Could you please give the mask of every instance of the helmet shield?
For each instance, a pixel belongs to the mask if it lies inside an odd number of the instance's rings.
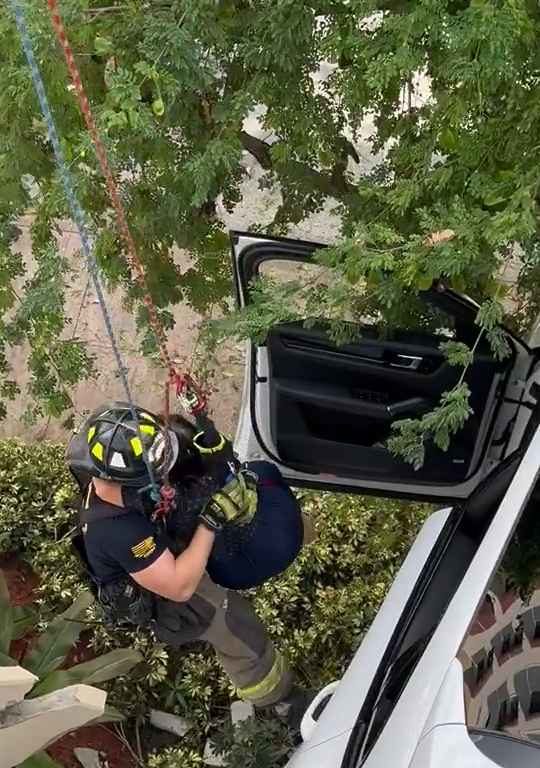
[[[149,465],[156,479],[160,480],[174,464],[178,456],[179,448],[178,440],[175,434],[164,426],[157,416],[136,406],[135,408],[136,420],[129,404],[122,402],[114,402],[105,405],[93,412],[74,436],[68,445],[67,459],[71,469],[77,478],[82,477],[87,483],[90,477],[98,477],[130,486],[143,486],[149,483]]]

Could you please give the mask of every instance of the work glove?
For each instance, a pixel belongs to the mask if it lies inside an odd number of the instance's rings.
[[[252,520],[256,512],[258,500],[257,487],[257,479],[255,475],[247,471],[243,471],[233,476],[221,490],[216,492],[205,506],[199,516],[199,520],[208,528],[216,532],[220,531],[224,525],[246,525]]]

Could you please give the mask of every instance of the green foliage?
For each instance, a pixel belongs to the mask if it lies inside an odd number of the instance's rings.
[[[445,354],[450,365],[465,368],[473,361],[473,354],[471,349],[465,344],[461,342],[450,341],[441,343],[440,348]]]
[[[277,768],[282,765],[294,747],[290,732],[277,718],[265,719],[255,717],[247,720],[233,727],[229,722],[211,738],[214,752],[223,758],[225,768],[234,768],[241,765],[247,768]]]
[[[525,244],[520,255],[522,266],[516,288],[516,307],[508,321],[517,332],[531,330],[531,324],[536,325],[537,319],[540,315],[540,244],[533,242]]]
[[[408,314],[411,297],[438,279],[483,301],[491,298],[503,263],[517,242],[523,254],[514,324],[527,328],[538,311],[538,146],[534,139],[539,113],[537,93],[540,11],[531,1],[469,3],[384,0],[260,3],[205,0],[179,0],[150,6],[142,0],[97,9],[89,0],[65,0],[62,7],[73,48],[128,208],[130,224],[148,270],[151,292],[161,312],[185,300],[199,311],[216,302],[226,311],[231,279],[224,228],[217,215],[217,202],[230,212],[241,197],[245,172],[241,153],[248,152],[263,168],[262,184],[281,192],[281,203],[269,230],[281,233],[333,200],[342,218],[342,241],[326,255],[336,273],[325,297],[329,308],[364,304],[391,322]],[[1,61],[0,111],[3,116],[3,143],[0,155],[0,371],[2,400],[14,393],[6,357],[11,347],[29,342],[31,418],[42,412],[57,416],[70,406],[70,390],[77,380],[90,374],[92,364],[76,339],[70,339],[63,297],[73,265],[62,262],[55,234],[58,220],[67,215],[66,204],[8,5],[0,9]],[[92,148],[67,83],[65,67],[39,0],[25,0],[32,34],[70,167],[97,238],[97,254],[106,279],[125,289],[140,326],[147,327],[139,289],[132,286]],[[32,209],[33,264],[25,264],[13,248],[18,216]],[[478,320],[498,355],[505,353],[502,336],[483,308]],[[245,132],[245,118],[260,104],[262,129],[274,139],[269,143]],[[358,156],[347,136],[368,142],[377,164],[357,165]],[[191,267],[182,273],[174,261],[174,248],[187,248],[192,256]],[[332,66],[322,83],[312,77],[324,61]],[[285,312],[277,293],[272,311],[278,320]],[[453,237],[433,240],[433,232],[452,231]],[[256,318],[247,318],[252,332],[262,332]]]
[[[13,616],[10,609],[10,604],[9,593],[5,582],[0,572],[0,614],[2,617],[2,623],[0,627],[0,652],[5,655],[9,653],[10,644],[13,637]]]
[[[258,614],[268,628],[278,647],[284,649],[302,683],[316,689],[341,676],[375,615],[429,507],[343,495],[306,493],[301,495],[303,508],[313,518],[317,532],[317,541],[303,550],[295,563],[286,573],[253,591],[254,603]],[[198,729],[186,735],[181,746],[168,749],[148,759],[148,768],[196,768],[201,765],[201,752],[208,732],[216,751],[221,752],[227,767],[250,766],[257,768],[283,765],[292,745],[286,728],[274,719],[267,721],[258,718],[243,725],[234,733],[228,725],[215,730],[215,717],[219,718],[231,695],[228,683],[213,657],[199,651],[191,651],[182,655],[171,667],[179,670],[174,681],[174,690],[181,693],[181,701],[173,709],[198,723]],[[162,688],[170,703],[171,680]]]
[[[73,550],[70,539],[76,518],[75,508],[78,492],[75,484],[65,465],[63,447],[48,443],[37,443],[30,446],[15,440],[0,441],[0,552],[18,552],[29,562],[40,577],[37,601],[44,627],[55,621],[54,615],[68,607],[87,587],[79,559]],[[150,703],[157,703],[157,686],[167,678],[168,652],[142,632],[120,632],[113,634],[104,629],[100,607],[94,604],[86,612],[84,625],[71,622],[68,627],[75,627],[79,630],[91,627],[94,631],[91,641],[97,654],[105,654],[129,644],[143,660],[128,678],[121,676],[107,686],[113,690],[109,700],[128,714],[146,711]],[[20,634],[24,629],[24,617],[15,609],[15,633]]]
[[[13,312],[8,322],[0,326],[3,339],[11,345],[19,345],[24,339],[30,344],[29,366],[31,374],[28,390],[32,403],[25,416],[30,420],[42,414],[59,418],[71,404],[70,393],[71,387],[84,377],[92,375],[92,363],[80,341],[75,338],[64,338],[61,331],[71,322],[64,314],[64,288],[72,276],[67,261],[59,256],[56,244],[52,237],[42,248],[36,247],[32,253],[37,265],[34,273],[24,284],[22,298],[14,293],[15,304]]]
[[[317,542],[303,550],[296,562],[282,577],[264,584],[255,594],[255,604],[258,612],[295,666],[301,670],[306,682],[317,687],[333,680],[341,674],[350,657],[350,651],[358,645],[374,617],[399,564],[406,553],[419,523],[426,515],[428,507],[385,500],[334,494],[302,493],[302,508],[313,518],[317,533]]]
[[[252,301],[245,311],[233,313],[222,319],[206,323],[202,341],[205,353],[209,351],[213,352],[224,339],[232,336],[238,340],[251,339],[256,343],[262,343],[271,327],[276,323],[291,322],[302,318],[296,302],[303,287],[295,281],[281,283],[267,278],[258,280],[253,286],[251,294]]]
[[[87,627],[85,622],[87,610],[93,602],[93,596],[88,592],[83,592],[75,602],[65,611],[53,619],[45,630],[32,643],[30,651],[25,654],[19,664],[36,676],[38,680],[28,694],[28,698],[39,697],[75,684],[98,685],[127,674],[142,661],[142,656],[135,649],[125,648],[110,652],[83,663],[61,669],[66,663],[68,655],[79,639],[80,634]],[[0,569],[0,637],[2,644],[0,655],[3,665],[17,662],[9,657],[10,644],[17,637],[14,629],[16,616],[20,616],[10,604],[8,598],[8,591],[2,571]],[[116,719],[119,714],[111,711],[106,719]]]
[[[29,446],[16,440],[0,441],[0,552],[21,552],[41,576],[41,598],[52,611],[63,609],[76,598],[81,590],[80,565],[70,543],[69,535],[75,520],[73,504],[77,496],[76,486],[65,464],[63,450],[57,446],[49,443],[36,442]]]
[[[120,646],[128,645],[141,656],[141,663],[129,676],[116,679],[108,686],[109,694],[108,701],[128,717],[135,718],[144,718],[152,706],[163,709],[164,690],[169,676],[173,675],[174,663],[170,658],[170,652],[147,632],[134,630],[124,630],[115,631],[106,629],[100,621],[100,612],[97,608],[93,617],[96,622],[91,640],[92,647],[97,654],[108,653]]]
[[[267,719],[256,717],[240,723],[235,728],[228,722],[213,730],[211,740],[213,753],[218,756],[225,768],[278,768],[284,764],[294,747],[291,734],[285,725],[275,718]],[[158,753],[149,755],[147,763],[148,768],[200,768],[204,763],[200,752],[183,744],[177,747],[169,747]]]
[[[254,591],[252,596],[257,610],[279,647],[285,651],[303,683],[317,688],[340,676],[374,617],[389,586],[420,525],[429,511],[429,507],[355,496],[301,492],[302,508],[312,516],[318,537],[285,573]],[[0,474],[0,499],[6,496],[11,502],[0,506],[0,525],[10,549],[17,550],[17,538],[20,534],[21,552],[42,575],[41,600],[43,626],[48,624],[56,641],[39,642],[39,648],[47,649],[46,660],[34,662],[49,672],[50,681],[65,684],[64,672],[96,682],[104,677],[92,664],[83,663],[68,670],[59,670],[56,660],[60,657],[58,626],[50,616],[85,587],[66,538],[60,541],[70,505],[74,502],[75,489],[61,468],[63,448],[51,445],[25,446],[14,441],[0,442],[1,473],[6,466],[6,474]],[[101,624],[99,608],[92,604],[85,615],[86,627],[92,629],[91,643],[96,654],[106,654],[103,669],[119,670],[116,648],[128,645],[142,660],[127,677],[123,675],[107,683],[110,703],[128,715],[145,717],[151,705],[186,716],[198,726],[184,738],[181,749],[152,758],[157,768],[170,762],[188,768],[198,766],[206,734],[213,729],[235,695],[210,648],[199,643],[179,650],[165,649],[144,631],[110,631]],[[32,500],[46,499],[55,495],[59,504],[44,515],[42,504],[32,504]],[[30,487],[21,495],[9,489],[22,486],[27,481]],[[19,533],[24,519],[25,536]],[[74,616],[77,629],[81,617]]]
[[[42,751],[31,756],[21,763],[19,764],[18,768],[61,768],[58,763],[51,758],[46,752]]]
[[[49,624],[46,632],[42,634],[25,660],[26,667],[39,678],[43,678],[60,667],[70,649],[75,643],[84,627],[84,623],[80,621],[84,616],[87,609],[93,602],[93,596],[88,592],[83,592],[73,604]]]
[[[469,402],[470,391],[466,383],[462,382],[451,390],[443,394],[439,405],[432,411],[419,419],[405,419],[397,422],[392,425],[397,434],[388,440],[388,446],[395,455],[403,457],[417,469],[423,465],[425,456],[426,444],[432,441],[437,447],[444,451],[448,449],[451,438],[462,428],[472,412]]]
[[[132,648],[119,649],[97,657],[89,661],[62,669],[66,663],[68,655],[86,627],[86,614],[93,601],[92,594],[83,592],[72,606],[51,621],[48,626],[32,643],[31,650],[19,661],[8,655],[11,643],[36,625],[36,613],[27,606],[11,606],[7,587],[3,574],[0,569],[0,666],[21,665],[39,678],[28,694],[28,698],[39,697],[75,684],[100,685],[121,676],[127,676],[142,660],[142,655]],[[45,752],[38,752],[22,762],[18,768],[60,768]],[[123,714],[107,706],[102,722],[116,722],[124,719]]]
[[[526,510],[517,530],[514,534],[501,565],[502,572],[511,586],[518,592],[523,601],[527,602],[536,588],[540,575],[540,523],[535,503],[528,505]]]
[[[27,606],[11,606],[11,612],[13,625],[12,628],[12,639],[15,640],[22,638],[36,625],[37,617],[37,611]]]
[[[88,685],[98,685],[121,676],[128,675],[134,667],[142,661],[142,655],[134,649],[127,648],[125,649],[117,649],[89,661],[78,664],[66,670],[56,671],[48,674],[46,678],[36,685],[32,692],[32,697],[44,695],[60,688],[79,683],[84,683]]]
[[[190,746],[181,745],[177,747],[169,747],[157,753],[149,755],[147,762],[148,768],[201,768],[204,764],[202,755],[198,749]]]

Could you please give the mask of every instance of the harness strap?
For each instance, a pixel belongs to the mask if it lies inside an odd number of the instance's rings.
[[[92,483],[88,487],[84,501],[79,512],[79,520],[81,525],[94,522],[101,520],[122,516],[128,514],[131,510],[125,507],[119,507],[100,500],[93,492]],[[92,506],[89,505],[92,500]]]

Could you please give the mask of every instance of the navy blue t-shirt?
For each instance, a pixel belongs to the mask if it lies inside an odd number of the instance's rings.
[[[118,515],[87,523],[83,530],[86,555],[94,576],[100,581],[105,583],[142,570],[157,560],[167,548],[177,554],[188,544],[199,524],[198,515],[215,491],[223,485],[225,475],[221,471],[217,477],[204,477],[183,487],[176,486],[176,510],[167,521],[166,530],[162,524],[153,523],[150,518],[153,505],[149,503],[147,508],[135,489],[124,488],[122,492],[123,507],[118,507]],[[114,506],[101,500],[90,487],[90,496],[85,502],[90,508],[94,505],[104,506],[114,512]]]
[[[128,499],[124,498],[125,508],[119,507],[117,516],[85,523],[83,527],[83,531],[86,554],[93,573],[100,582],[105,583],[115,580],[127,574],[137,573],[155,562],[170,545],[166,534],[158,525],[153,523],[141,508],[130,504]],[[114,505],[103,502],[92,494],[89,501],[90,508],[96,503],[114,509]]]

